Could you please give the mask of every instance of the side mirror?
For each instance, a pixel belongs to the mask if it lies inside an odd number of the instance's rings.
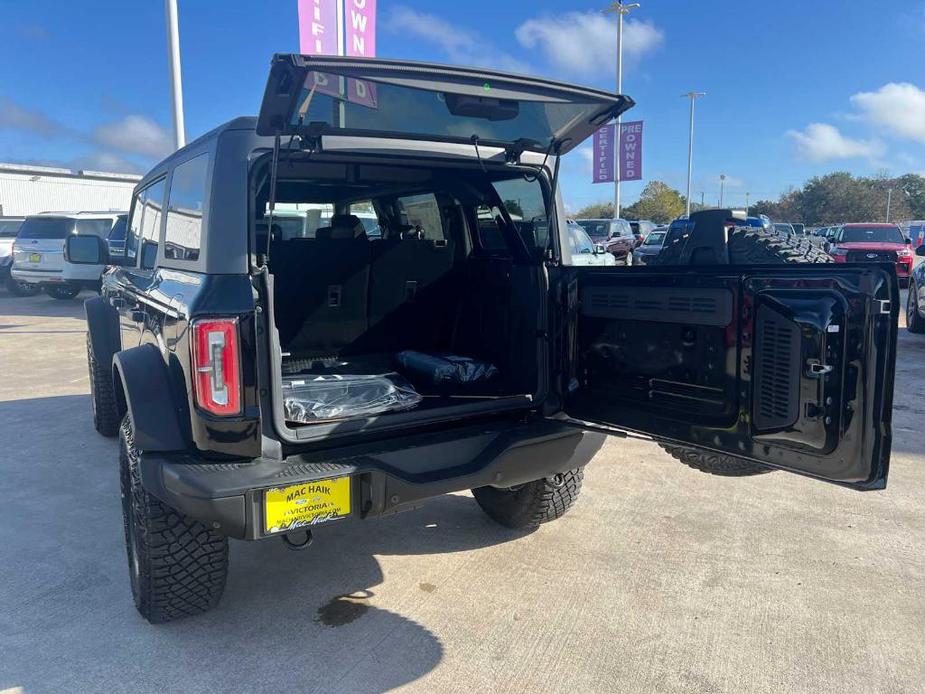
[[[831,243],[827,240],[823,243],[823,247],[826,252],[829,252],[831,249]]]
[[[109,264],[109,257],[106,243],[102,238],[92,235],[73,235],[66,238],[64,257],[66,262],[75,264],[104,265]]]
[[[904,236],[904,243],[911,246],[912,244],[912,240],[910,237],[906,236]]]
[[[916,249],[915,253],[916,255],[921,257],[925,257],[925,245],[921,245]]]
[[[594,254],[597,255],[606,253],[606,249],[603,244],[595,244],[594,249]]]

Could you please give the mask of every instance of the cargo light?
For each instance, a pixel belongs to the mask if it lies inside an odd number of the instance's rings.
[[[194,370],[195,392],[196,401],[199,407],[215,415],[235,415],[241,413],[241,386],[237,318],[208,318],[192,321],[192,357]]]

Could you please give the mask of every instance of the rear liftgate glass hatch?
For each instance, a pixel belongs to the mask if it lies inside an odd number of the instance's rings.
[[[476,156],[490,157],[495,164],[518,164],[526,151],[542,157],[565,154],[634,103],[628,98],[603,91],[489,71],[408,62],[286,55],[276,55],[273,60],[257,124],[257,134],[275,136],[271,184],[271,207],[275,194],[281,141],[319,154],[331,151],[359,153],[375,144],[394,142],[394,150],[444,157],[462,156],[461,165],[473,167],[473,143]],[[396,424],[408,417],[394,413],[388,420]],[[303,427],[296,438],[314,436]],[[537,405],[522,397],[519,407]],[[338,433],[355,428],[349,425],[338,427]],[[554,206],[554,194],[549,201],[550,214]]]
[[[898,291],[895,268],[802,264],[783,266],[740,266],[724,265],[664,268],[580,268],[568,281],[572,334],[564,364],[567,415],[592,425],[646,434],[671,444],[732,455],[858,489],[877,489],[885,487],[890,453]]]

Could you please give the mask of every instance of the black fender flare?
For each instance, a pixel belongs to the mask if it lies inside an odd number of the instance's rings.
[[[100,296],[85,300],[84,306],[89,338],[95,359],[108,370],[112,364],[113,356],[121,349],[121,336],[118,312],[110,305],[105,297]]]
[[[113,366],[116,376],[122,384],[126,408],[132,419],[136,447],[143,451],[180,451],[188,448],[179,423],[179,408],[174,398],[166,365],[157,347],[151,343],[118,352],[114,357]]]

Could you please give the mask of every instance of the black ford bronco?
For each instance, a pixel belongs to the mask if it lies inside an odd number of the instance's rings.
[[[234,119],[173,154],[145,176],[134,191],[124,256],[112,257],[98,237],[70,236],[66,252],[71,263],[108,263],[100,297],[86,301],[93,422],[100,434],[118,436],[125,533],[134,603],[144,617],[155,623],[201,612],[217,604],[226,580],[229,538],[255,540],[280,536],[293,545],[306,544],[316,526],[344,519],[365,519],[409,509],[428,497],[469,488],[488,516],[509,527],[529,528],[564,515],[579,493],[584,468],[608,436],[648,436],[688,464],[719,474],[752,474],[778,468],[859,489],[883,489],[888,469],[898,287],[892,266],[824,264],[791,241],[738,228],[730,210],[696,214],[666,244],[667,263],[643,267],[573,266],[557,179],[560,158],[633,103],[626,96],[490,71],[401,62],[281,55],[274,57],[259,117]]]

